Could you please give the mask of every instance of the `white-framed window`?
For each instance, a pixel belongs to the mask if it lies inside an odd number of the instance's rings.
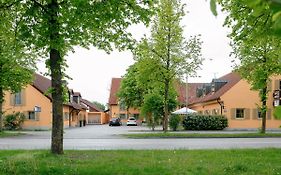
[[[35,120],[36,119],[35,112],[33,111],[28,111],[28,120]]]
[[[236,108],[235,118],[238,119],[244,119],[245,117],[245,109],[239,108],[237,110]]]
[[[17,105],[21,105],[22,103],[22,93],[20,92],[18,92],[14,94],[14,104]]]
[[[214,115],[218,115],[219,114],[219,110],[217,109],[213,109],[212,114]]]

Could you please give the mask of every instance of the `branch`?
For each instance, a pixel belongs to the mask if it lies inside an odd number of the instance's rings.
[[[157,55],[159,57],[164,60],[166,59],[155,50],[153,49],[150,50]]]
[[[35,0],[30,0],[40,7],[46,12],[47,12],[47,10],[44,5],[43,5]]]

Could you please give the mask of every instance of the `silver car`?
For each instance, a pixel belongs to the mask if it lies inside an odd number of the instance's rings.
[[[137,126],[137,122],[135,118],[134,117],[130,117],[127,121],[127,126],[131,126],[129,125],[133,126]]]

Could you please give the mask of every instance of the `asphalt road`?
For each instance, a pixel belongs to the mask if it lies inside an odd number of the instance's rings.
[[[149,132],[148,128],[139,126],[136,127],[132,126],[110,127],[106,125],[94,125],[92,126],[88,126],[81,128],[73,128],[65,130],[64,139],[64,149],[69,150],[76,149],[81,150],[85,149],[90,150],[103,150],[126,149],[131,149],[135,150],[144,149],[221,149],[244,148],[265,148],[269,147],[274,148],[281,148],[281,138],[222,138],[198,139],[200,138],[192,139],[180,139],[182,138],[174,139],[130,139],[119,136],[122,134],[136,132]],[[29,131],[24,135],[15,137],[5,138],[0,138],[0,149],[50,149],[51,140],[50,139],[51,131]],[[222,131],[225,132],[235,132],[233,131]]]

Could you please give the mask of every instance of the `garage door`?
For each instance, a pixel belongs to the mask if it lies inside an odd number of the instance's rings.
[[[101,116],[99,115],[89,115],[88,118],[88,124],[101,124]]]

